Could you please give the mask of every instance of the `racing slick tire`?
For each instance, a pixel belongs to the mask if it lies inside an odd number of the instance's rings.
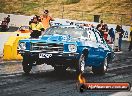
[[[108,58],[106,57],[104,61],[101,65],[100,67],[92,67],[92,72],[96,75],[104,75],[106,73],[108,66]]]
[[[32,68],[32,66],[30,65],[28,60],[27,59],[23,59],[22,65],[23,67],[23,71],[26,72],[24,73],[28,75],[30,72]]]
[[[76,73],[79,74],[84,73],[85,67],[85,55],[83,54],[81,54],[80,58],[79,58],[76,70]]]
[[[63,66],[54,66],[54,71],[57,72],[66,72],[67,67]]]

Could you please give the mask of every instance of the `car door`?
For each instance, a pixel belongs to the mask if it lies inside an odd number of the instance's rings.
[[[105,55],[106,57],[106,52],[105,51],[107,48],[108,47],[103,39],[103,37],[101,37],[100,33],[97,31],[95,31],[95,33],[97,41],[98,51],[97,49],[98,58],[97,58],[100,63],[103,59],[104,61]]]
[[[88,35],[88,42],[87,40],[85,45],[88,47],[89,53],[86,60],[86,65],[91,65],[95,64],[98,59],[98,46],[96,36],[94,32],[90,30],[87,31]]]

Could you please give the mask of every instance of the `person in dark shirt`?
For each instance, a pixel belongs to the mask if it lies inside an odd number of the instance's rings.
[[[132,47],[132,31],[131,29],[130,36],[130,40],[131,38],[129,46],[128,51],[131,51]]]
[[[103,33],[104,25],[103,27],[104,24],[102,19],[100,22],[100,24],[98,24],[96,28],[100,33],[103,38],[104,35],[104,31]]]
[[[7,28],[8,24],[6,19],[5,17],[3,22],[2,20],[1,26],[1,30],[2,32],[6,32],[7,30]]]
[[[8,17],[6,18],[8,25],[10,21],[10,15],[8,15]]]
[[[10,17],[10,15],[8,15],[6,19],[7,25],[7,29],[9,29]]]
[[[118,48],[119,46],[118,51],[122,51],[121,50],[122,39],[124,32],[124,31],[120,25],[117,25],[115,31],[116,29],[116,31],[119,35]]]
[[[115,38],[115,35],[114,30],[115,29],[111,28],[108,33],[110,35],[111,39],[111,43],[113,43]]]
[[[108,28],[107,24],[104,24],[101,29],[103,34],[103,36],[106,42],[109,40],[107,40],[108,34]]]

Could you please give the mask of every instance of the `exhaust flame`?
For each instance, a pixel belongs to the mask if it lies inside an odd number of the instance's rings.
[[[83,78],[82,74],[79,74],[78,79],[81,84],[86,83],[86,81],[84,77]]]

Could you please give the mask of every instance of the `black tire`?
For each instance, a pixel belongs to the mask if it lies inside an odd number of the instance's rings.
[[[25,74],[29,74],[32,68],[32,67],[33,66],[29,65],[29,61],[27,59],[23,59],[22,65],[23,67],[23,72],[24,70]]]
[[[54,71],[57,72],[66,72],[67,67],[63,66],[54,66]]]
[[[78,63],[77,66],[76,70],[77,74],[84,73],[85,65],[85,56],[86,55],[82,54],[81,55],[77,63]]]
[[[101,66],[99,67],[92,67],[92,70],[95,75],[104,75],[106,73],[108,66],[108,58],[105,58],[105,59]]]

